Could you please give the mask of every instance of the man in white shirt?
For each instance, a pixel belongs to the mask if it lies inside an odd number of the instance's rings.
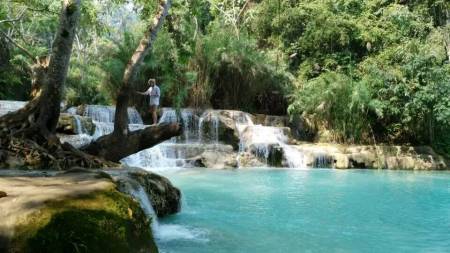
[[[156,80],[154,79],[149,79],[148,81],[149,87],[147,91],[145,92],[137,92],[138,94],[151,96],[150,97],[150,103],[149,101],[150,108],[150,112],[152,115],[153,124],[157,124],[157,111],[160,101],[160,89],[156,84]]]

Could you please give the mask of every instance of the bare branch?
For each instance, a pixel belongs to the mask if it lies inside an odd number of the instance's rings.
[[[20,21],[24,16],[26,9],[26,8],[22,10],[21,14],[18,14],[20,15],[16,18],[12,19],[0,20],[0,24],[3,23],[12,23]]]
[[[32,54],[25,48],[19,44],[17,43],[9,36],[4,32],[1,29],[0,31],[0,35],[4,37],[12,44],[18,48],[26,55],[36,63],[37,61],[36,57]]]

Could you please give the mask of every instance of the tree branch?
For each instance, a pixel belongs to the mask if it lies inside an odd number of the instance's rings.
[[[171,0],[161,0],[158,12],[148,28],[135,51],[129,61],[125,69],[121,87],[118,94],[115,114],[114,129],[113,134],[118,137],[127,135],[128,131],[128,115],[127,111],[132,82],[134,81],[139,69],[141,63],[152,47],[154,41],[160,28],[162,27],[164,20],[167,15],[171,5]]]
[[[140,151],[154,146],[172,137],[180,135],[182,130],[179,124],[175,123],[162,123],[157,125],[153,125],[144,129],[134,131],[122,139],[111,138],[111,135],[104,136],[92,143],[86,146],[81,148],[81,150],[92,155],[101,157],[109,161],[118,162],[123,158]]]
[[[25,48],[19,44],[17,43],[9,36],[4,32],[1,29],[0,31],[0,35],[1,35],[6,38],[9,42],[19,49],[26,55],[33,60],[34,63],[38,62],[37,61],[36,57],[32,54]]]
[[[22,10],[21,14],[16,18],[12,19],[0,20],[0,24],[3,23],[13,23],[21,20],[23,17],[25,13],[26,9],[25,9],[23,10]]]

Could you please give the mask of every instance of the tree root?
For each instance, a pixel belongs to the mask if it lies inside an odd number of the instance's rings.
[[[0,166],[3,168],[41,169],[67,170],[74,167],[93,168],[118,167],[121,165],[108,161],[102,159],[85,153],[80,151],[69,144],[53,143],[48,142],[43,144],[39,144],[34,140],[25,138],[19,138],[11,136],[2,136],[0,150]]]

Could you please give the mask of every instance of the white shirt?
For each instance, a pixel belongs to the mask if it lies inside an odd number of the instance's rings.
[[[154,87],[149,87],[149,89],[143,94],[149,95],[150,97],[150,105],[154,105],[159,106],[160,100],[160,88],[156,85],[152,86]]]

